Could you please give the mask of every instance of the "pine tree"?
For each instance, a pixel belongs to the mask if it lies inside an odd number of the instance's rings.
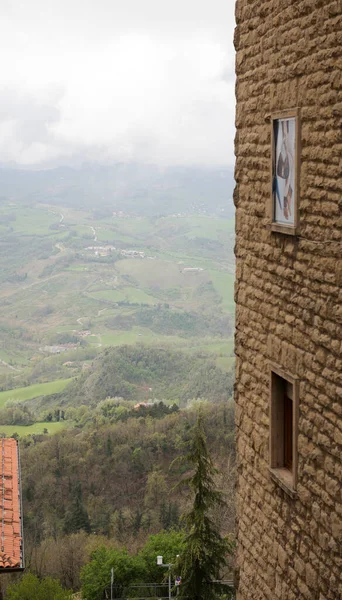
[[[109,434],[107,437],[106,448],[106,455],[107,457],[111,457],[113,453],[113,443],[111,438]]]
[[[68,534],[72,533],[76,533],[83,530],[87,533],[90,533],[90,524],[88,514],[86,509],[83,503],[82,496],[82,490],[81,483],[77,482],[75,485],[72,502],[69,508],[66,512],[64,522],[64,531]]]
[[[231,550],[231,544],[221,536],[211,516],[211,510],[224,504],[221,492],[215,489],[214,477],[216,472],[207,445],[202,413],[199,411],[189,444],[189,451],[184,457],[184,462],[193,466],[194,472],[184,483],[188,484],[194,495],[194,500],[191,508],[183,517],[187,533],[184,551],[181,556],[182,574],[182,584],[180,588],[180,596],[190,598],[194,600],[211,600],[217,597],[217,593],[223,590],[220,584],[212,583],[219,579],[221,570],[226,565],[226,556]]]

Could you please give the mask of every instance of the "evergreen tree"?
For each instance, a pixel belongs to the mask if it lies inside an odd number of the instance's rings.
[[[163,500],[160,507],[160,511],[159,520],[163,530],[167,531],[171,529],[176,529],[179,525],[179,508],[177,503],[168,503],[164,500]]]
[[[107,436],[106,451],[106,455],[109,457],[111,457],[113,453],[113,445],[112,440],[110,436],[110,435]]]
[[[179,511],[179,507],[177,503],[171,503],[170,506],[170,521],[171,525],[170,526],[176,529],[179,525],[180,517]]]
[[[138,533],[141,527],[142,523],[143,512],[141,511],[139,507],[138,507],[135,512],[135,514],[133,522],[133,534],[136,536]]]
[[[90,533],[90,524],[88,514],[86,509],[83,503],[82,496],[82,490],[81,483],[77,482],[75,486],[73,499],[70,507],[66,512],[64,522],[64,530],[67,534],[80,532],[80,530],[84,530],[86,533]]]
[[[194,495],[194,500],[191,508],[183,517],[187,532],[184,550],[181,555],[182,575],[182,584],[180,588],[180,596],[190,598],[194,600],[214,600],[222,589],[221,585],[214,582],[220,578],[220,573],[226,562],[226,556],[231,550],[231,544],[221,536],[211,516],[211,510],[224,504],[221,492],[215,489],[214,479],[216,471],[207,447],[202,414],[200,410],[189,443],[189,450],[182,460],[186,463],[192,465],[194,470],[192,475],[181,484],[188,484]]]

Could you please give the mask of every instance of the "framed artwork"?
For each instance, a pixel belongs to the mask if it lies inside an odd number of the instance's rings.
[[[297,234],[298,226],[299,186],[300,152],[300,112],[298,108],[293,110],[271,115],[272,137],[272,148],[271,179],[272,183],[271,198],[271,230],[279,232],[293,235]]]

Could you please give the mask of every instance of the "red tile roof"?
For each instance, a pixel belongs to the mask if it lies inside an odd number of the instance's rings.
[[[17,440],[10,438],[0,438],[0,572],[2,569],[13,570],[23,569],[22,519],[21,510],[20,484],[19,461],[19,454]]]

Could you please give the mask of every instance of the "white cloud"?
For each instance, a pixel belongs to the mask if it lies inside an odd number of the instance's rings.
[[[24,3],[14,0],[2,6],[3,11],[0,35],[0,52],[7,57],[0,74],[0,151],[3,159],[21,164],[42,164],[56,160],[67,162],[74,156],[99,161],[134,160],[164,164],[233,164],[234,112],[234,54],[232,44],[234,0],[217,0],[197,2],[190,0],[126,0],[116,7],[115,0],[33,0]]]

